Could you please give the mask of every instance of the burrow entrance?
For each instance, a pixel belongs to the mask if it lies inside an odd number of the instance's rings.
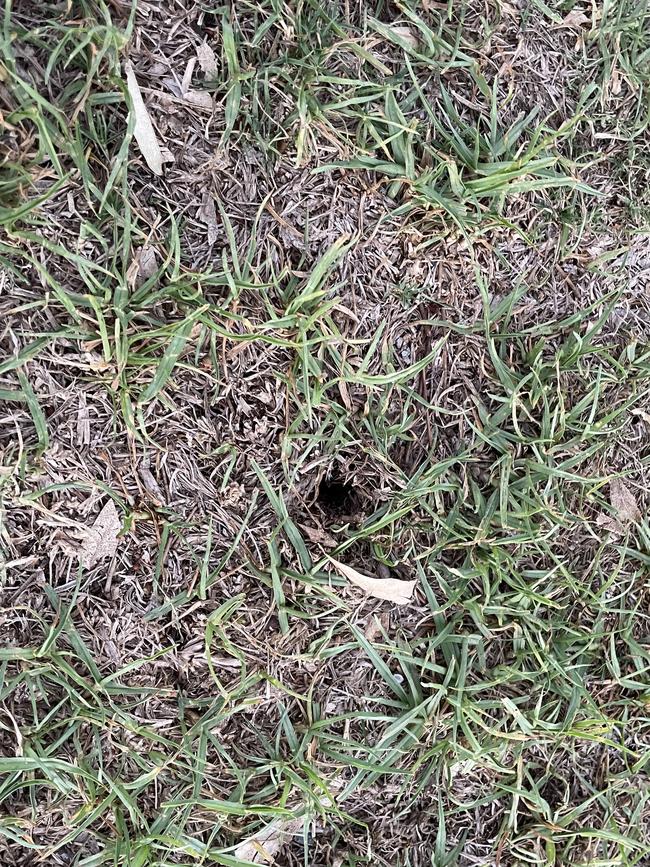
[[[363,496],[354,484],[336,475],[330,475],[322,478],[318,486],[315,499],[315,504],[326,519],[336,521],[358,517],[360,512],[363,512]]]

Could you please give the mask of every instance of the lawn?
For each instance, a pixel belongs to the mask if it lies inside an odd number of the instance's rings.
[[[262,864],[313,867],[630,867],[650,864],[650,5],[649,0],[447,0],[59,0],[4,0],[0,35],[0,867],[153,867]]]

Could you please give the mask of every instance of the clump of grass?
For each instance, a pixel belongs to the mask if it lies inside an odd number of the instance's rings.
[[[583,35],[587,95],[562,117],[532,105],[513,119],[499,72],[485,73],[482,17],[469,6],[427,10],[400,3],[397,21],[381,3],[361,9],[261,2],[190,11],[202,37],[214,45],[218,72],[202,83],[215,99],[214,128],[186,112],[177,162],[160,182],[145,175],[134,147],[120,60],[146,35],[164,60],[193,57],[197,32],[180,16],[171,29],[143,9],[94,2],[43,10],[6,1],[2,35],[2,92],[11,144],[2,179],[3,348],[0,397],[11,434],[2,433],[0,599],[0,852],[7,862],[98,865],[246,864],[252,851],[283,863],[396,864],[642,864],[650,855],[644,770],[649,662],[644,603],[650,540],[645,489],[650,383],[646,304],[629,281],[645,267],[644,237],[618,225],[621,187],[611,162],[624,151],[626,173],[643,171],[637,150],[648,121],[641,108],[647,85],[643,3],[609,8]],[[74,557],[74,535],[108,494],[122,518],[119,555],[87,572]],[[331,556],[380,576],[418,578],[416,599],[400,610],[361,596],[329,571]],[[194,250],[186,234],[203,197],[183,177],[199,171],[205,139],[225,162],[212,185],[221,240]],[[616,126],[625,148],[596,161],[590,131],[605,125],[617,74],[630,89]],[[354,494],[337,513],[318,502],[319,483],[330,476]],[[566,9],[535,2],[535,21],[562,24]],[[436,281],[408,283],[403,273],[412,265],[435,269]],[[264,157],[255,184],[248,178],[249,147]],[[627,487],[627,514],[616,503],[616,479]],[[153,250],[154,268],[138,270],[144,249]],[[607,183],[583,179],[597,163]],[[165,80],[151,87],[152,109]]]

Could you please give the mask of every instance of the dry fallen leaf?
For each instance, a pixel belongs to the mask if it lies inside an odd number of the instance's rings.
[[[155,248],[151,245],[145,243],[136,253],[137,266],[138,270],[137,277],[137,285],[140,285],[155,274],[158,268],[157,256]]]
[[[148,467],[140,465],[139,470],[139,475],[145,489],[154,503],[159,506],[165,504],[165,497],[156,479]]]
[[[591,24],[591,17],[587,15],[580,9],[574,8],[564,17],[561,23],[557,25],[557,27],[580,28],[588,24]]]
[[[206,91],[199,91],[190,89],[184,92],[183,97],[185,101],[194,106],[203,110],[212,111],[214,107],[214,103],[211,94]]]
[[[616,512],[616,516],[620,522],[624,523],[629,522],[635,522],[641,520],[641,513],[634,495],[621,479],[612,479],[609,485],[610,497],[610,503]]]
[[[373,642],[386,631],[388,631],[390,624],[390,613],[385,611],[378,617],[374,615],[364,630],[364,635],[368,641]]]
[[[202,203],[197,213],[197,218],[206,224],[208,228],[208,241],[210,245],[214,244],[218,236],[218,230],[219,224],[217,218],[214,200],[209,192],[203,192]]]
[[[180,85],[181,94],[185,94],[190,88],[194,69],[197,59],[196,57],[191,57],[188,61]]]
[[[130,61],[125,61],[124,67],[127,79],[127,87],[132,101],[135,118],[134,136],[145,160],[150,169],[157,175],[162,175],[162,156],[160,147],[150,116],[142,98],[141,92]]]
[[[118,543],[118,535],[121,530],[122,524],[113,500],[109,499],[105,506],[101,510],[92,527],[86,529],[79,550],[79,557],[84,568],[89,568],[96,562],[106,557],[111,557],[115,554]]]
[[[89,444],[91,440],[90,423],[90,416],[87,404],[85,393],[80,390],[79,397],[79,404],[77,414],[77,445],[81,446]]]
[[[605,514],[601,514],[597,516],[596,521],[597,526],[616,536],[621,536],[625,534],[625,529],[621,523],[617,519]]]
[[[142,247],[137,249],[127,271],[127,279],[128,285],[132,288],[141,286],[152,276],[156,273],[158,265],[157,260],[157,255],[154,247],[146,243]]]
[[[196,48],[196,53],[199,65],[202,71],[205,73],[206,77],[215,77],[218,71],[218,67],[216,57],[214,51],[208,44],[204,42]]]
[[[282,846],[293,836],[302,830],[304,822],[303,818],[277,820],[264,827],[237,847],[234,852],[235,858],[253,863],[268,864],[273,863]]]
[[[299,525],[311,543],[321,544],[327,547],[336,547],[337,543],[335,539],[328,534],[321,528],[315,528],[305,524],[301,524]]]
[[[411,600],[417,581],[408,581],[390,578],[382,579],[364,575],[353,568],[333,559],[329,558],[336,569],[354,585],[359,587],[373,597],[390,601],[398,605],[406,604]]]
[[[396,36],[408,44],[411,48],[416,49],[418,48],[420,40],[414,32],[412,28],[406,25],[386,25],[386,29],[392,32]]]
[[[181,83],[179,83],[177,78],[166,77],[161,81],[176,97],[201,110],[212,111],[214,107],[214,102],[210,93],[203,90],[196,90],[191,88],[191,84],[193,73],[197,58],[193,57],[188,61]]]
[[[83,356],[84,363],[88,369],[94,372],[104,372],[113,366],[102,357],[96,353],[89,350],[84,351]]]

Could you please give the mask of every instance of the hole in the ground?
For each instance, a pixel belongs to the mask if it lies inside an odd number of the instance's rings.
[[[358,496],[353,485],[336,478],[324,478],[319,485],[317,497],[317,502],[321,507],[325,511],[333,513],[344,513],[352,511],[358,502]]]

